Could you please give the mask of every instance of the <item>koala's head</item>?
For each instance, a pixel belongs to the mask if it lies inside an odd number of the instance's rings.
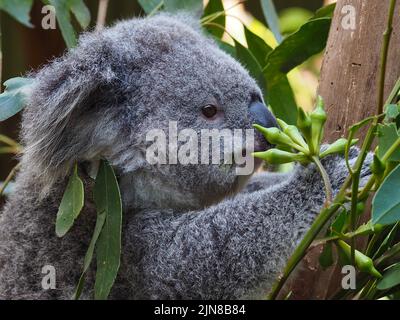
[[[169,128],[176,123],[178,131],[189,128],[199,134],[199,144],[202,129],[251,129],[254,121],[266,126],[275,125],[274,119],[263,103],[260,89],[244,68],[232,58],[220,50],[212,40],[203,35],[200,27],[192,18],[184,14],[174,15],[161,14],[150,18],[135,19],[119,23],[103,31],[84,34],[80,39],[78,46],[63,57],[54,61],[35,74],[36,83],[23,118],[23,139],[26,149],[23,160],[25,165],[47,186],[57,180],[65,178],[74,163],[94,163],[104,157],[114,166],[119,179],[125,207],[150,207],[195,208],[209,204],[237,191],[247,177],[237,175],[236,165],[201,164],[199,153],[198,164],[171,163],[167,154],[167,164],[150,164],[145,154],[152,142],[146,138],[149,131],[156,129],[164,131],[169,144],[173,140]],[[265,150],[268,146],[260,135],[256,135],[256,149]],[[231,152],[246,152],[244,143],[235,146]],[[179,148],[185,141],[178,141]]]

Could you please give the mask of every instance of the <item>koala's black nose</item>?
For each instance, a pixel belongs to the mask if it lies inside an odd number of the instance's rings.
[[[273,115],[264,104],[258,101],[256,101],[251,103],[249,110],[249,112],[251,116],[254,123],[262,126],[266,128],[274,127],[278,127],[278,125],[276,119]]]
[[[266,128],[279,127],[275,118],[265,105],[259,101],[255,101],[251,103],[249,108],[249,112],[252,123],[260,125]],[[255,130],[255,140],[254,151],[256,152],[260,151],[264,151],[272,147],[272,146],[259,131]]]

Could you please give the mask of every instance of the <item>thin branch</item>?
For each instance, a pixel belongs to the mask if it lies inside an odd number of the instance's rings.
[[[98,31],[104,28],[106,20],[107,10],[109,2],[109,0],[99,0],[98,12],[97,16],[96,29],[94,30]]]
[[[380,59],[380,73],[378,87],[378,114],[383,113],[384,103],[383,105],[384,94],[385,80],[387,60],[389,45],[393,27],[392,26],[393,19],[396,1],[397,0],[391,0],[390,3],[389,12],[386,29],[383,35],[383,42]]]
[[[20,167],[20,163],[18,163],[10,172],[6,179],[3,183],[0,188],[0,197],[2,196],[7,186],[10,182],[16,173],[16,172],[19,168]]]

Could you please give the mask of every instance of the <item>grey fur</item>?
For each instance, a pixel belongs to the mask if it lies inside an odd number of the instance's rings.
[[[81,271],[84,256],[93,228],[96,214],[91,199],[92,180],[80,169],[86,188],[85,207],[72,230],[62,239],[56,237],[54,228],[56,214],[69,170],[74,162],[94,164],[100,157],[105,157],[112,163],[120,179],[121,191],[124,199],[123,248],[120,272],[111,295],[114,299],[251,298],[259,298],[264,295],[323,204],[324,195],[322,182],[314,167],[297,167],[291,174],[279,175],[260,174],[250,181],[243,191],[239,192],[243,181],[239,181],[233,170],[223,171],[217,165],[175,165],[151,166],[145,161],[144,152],[146,145],[143,134],[150,128],[167,128],[169,119],[177,121],[180,128],[250,128],[253,121],[247,111],[250,101],[260,95],[260,90],[244,68],[201,33],[200,27],[184,14],[173,16],[162,14],[154,17],[121,22],[101,32],[88,33],[81,37],[77,48],[51,63],[34,75],[37,83],[23,116],[22,139],[26,151],[22,158],[22,166],[16,180],[16,188],[3,210],[0,220],[0,297],[16,299],[67,299],[71,297]],[[347,174],[343,160],[338,157],[324,161],[336,191]],[[214,100],[218,101],[223,113],[222,119],[210,122],[200,117],[200,107]],[[45,291],[41,287],[43,265],[54,265],[57,273],[57,289]],[[83,297],[92,298],[93,274],[91,269]]]

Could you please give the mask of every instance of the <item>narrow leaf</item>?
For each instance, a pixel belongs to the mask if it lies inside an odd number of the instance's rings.
[[[261,67],[257,60],[247,47],[245,47],[236,40],[234,39],[236,51],[236,56],[237,58],[244,66],[248,70],[250,74],[257,82],[261,89],[265,88],[265,81]]]
[[[97,212],[105,212],[106,218],[104,225],[98,239],[96,252],[97,266],[95,285],[95,299],[106,299],[108,296],[116,278],[120,264],[121,242],[122,209],[120,192],[117,180],[111,167],[104,159],[100,165],[94,188],[94,199],[96,206]]]
[[[261,0],[261,4],[264,16],[269,27],[274,35],[278,43],[281,43],[283,38],[280,32],[279,25],[279,21],[277,13],[274,5],[272,0]]]
[[[84,204],[84,189],[82,181],[78,175],[77,170],[77,166],[76,164],[73,173],[70,177],[65,191],[58,210],[56,221],[56,233],[58,237],[64,236],[70,229],[72,227],[75,220],[78,216]]]
[[[103,211],[97,213],[97,217],[94,232],[87,251],[85,255],[84,262],[83,270],[78,283],[76,290],[74,294],[73,299],[78,300],[81,295],[83,288],[85,277],[85,275],[90,266],[92,261],[95,248],[98,238],[102,229],[103,228],[106,217],[106,213],[107,212]]]
[[[386,270],[384,274],[382,279],[377,283],[377,289],[382,290],[386,290],[391,288],[400,284],[400,263],[397,263]]]
[[[155,10],[155,8],[159,7],[161,2],[163,2],[163,0],[138,0],[139,3],[141,7],[142,7],[146,14],[149,14]]]
[[[295,125],[297,120],[297,114],[298,110],[293,91],[286,76],[281,77],[278,81],[273,81],[269,79],[268,74],[265,75],[267,82],[267,95],[266,99],[272,110],[275,116],[283,120],[288,124]]]
[[[266,59],[268,55],[272,50],[272,48],[261,38],[252,32],[245,26],[243,26],[244,28],[245,35],[248,48],[257,60],[261,67],[264,67],[266,63]]]
[[[219,12],[223,12],[224,8],[223,4],[221,0],[210,0],[204,10],[203,18]],[[210,26],[206,26],[206,30],[216,37],[219,38],[223,37],[224,31],[222,28],[217,28]],[[225,27],[226,17],[225,19],[225,14],[222,14],[216,18],[212,20],[212,22],[222,26],[223,27]]]
[[[63,37],[65,41],[68,48],[74,47],[77,43],[77,36],[75,31],[72,25],[70,20],[71,20],[69,4],[68,0],[48,0],[50,4],[54,6],[56,10],[56,17]]]
[[[90,22],[91,17],[90,16],[90,12],[83,0],[69,0],[69,7],[72,12],[76,18],[82,28],[85,29],[87,28]]]
[[[195,13],[195,14],[202,13],[203,5],[203,1],[201,0],[164,0],[164,4],[165,10],[173,12],[175,11],[182,10],[186,10]]]

